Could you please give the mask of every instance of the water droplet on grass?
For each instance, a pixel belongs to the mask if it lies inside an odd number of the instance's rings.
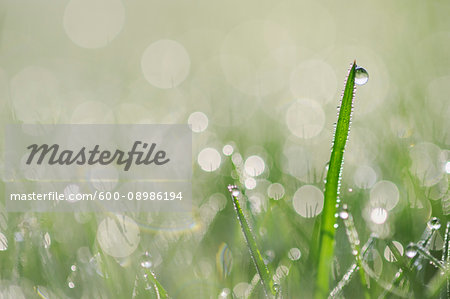
[[[73,289],[75,286],[75,284],[71,281],[69,282],[68,283],[69,288]]]
[[[435,217],[434,217],[430,219],[427,224],[430,229],[434,230],[438,230],[441,226],[441,224],[439,218]]]
[[[142,258],[141,265],[140,263],[141,267],[148,269],[152,267],[153,263],[152,263],[150,254],[147,252],[145,252]]]
[[[276,283],[275,284],[274,282],[273,287],[274,290],[277,294],[280,289],[280,285]]]
[[[355,83],[358,85],[363,85],[367,83],[369,78],[368,72],[363,68],[361,67],[356,67],[355,72]]]
[[[238,187],[235,185],[229,185],[228,187],[228,191],[230,192],[233,197],[238,197],[240,195],[240,191]]]
[[[348,211],[344,210],[339,213],[340,218],[346,220],[344,219],[348,219],[349,216]]]
[[[412,243],[410,244],[406,247],[405,253],[407,257],[412,258],[417,254],[417,249],[416,249],[414,244]]]

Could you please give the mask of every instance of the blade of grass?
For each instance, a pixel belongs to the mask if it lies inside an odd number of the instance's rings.
[[[400,274],[401,276],[405,275],[410,282],[410,284],[412,289],[417,298],[422,298],[423,296],[423,290],[419,281],[415,278],[415,274],[413,270],[406,260],[401,254],[397,248],[394,244],[392,240],[389,240],[387,243],[388,248],[389,248],[394,256],[394,262],[401,270]],[[396,282],[394,279],[394,283]]]
[[[250,255],[258,273],[261,279],[261,282],[264,288],[265,293],[267,297],[276,295],[276,291],[274,287],[274,284],[268,269],[264,262],[260,252],[257,246],[255,238],[246,219],[239,202],[239,198],[242,193],[237,186],[233,185],[229,185],[228,187],[237,216],[239,222],[246,242],[248,248],[250,252]]]
[[[335,227],[336,219],[335,214],[337,210],[340,180],[341,176],[345,146],[349,133],[353,101],[355,85],[356,60],[352,65],[348,75],[342,99],[335,132],[331,155],[325,185],[324,202],[324,206],[319,227],[314,230],[319,232],[317,254],[318,259],[316,263],[318,271],[316,279],[315,294],[315,298],[322,298],[326,297],[329,291],[329,273],[331,273],[331,265],[334,252],[334,245]]]
[[[355,257],[359,272],[361,283],[362,284],[365,298],[369,299],[370,297],[368,290],[369,285],[367,279],[366,274],[362,265],[361,256],[360,246],[360,242],[356,228],[354,222],[353,217],[348,208],[346,204],[344,204],[340,215],[343,220],[346,231],[347,236],[352,250],[352,253]]]
[[[161,298],[169,298],[169,296],[167,292],[161,284],[157,279],[155,274],[154,273],[154,272],[149,269],[144,269],[143,271],[145,274],[145,278],[151,283],[152,283],[155,289],[157,296],[158,299]]]
[[[398,264],[400,268],[395,275],[392,283],[390,288],[386,288],[384,292],[380,296],[379,298],[382,299],[387,297],[391,291],[391,288],[395,288],[399,286],[402,280],[410,273],[412,268],[415,264],[420,262],[421,257],[420,255],[416,255],[408,262],[407,266],[403,266],[403,264]],[[418,244],[426,248],[430,245],[431,239],[433,235],[434,231],[427,227],[426,227]],[[395,246],[392,246],[391,251],[395,255],[397,251],[398,251]],[[416,287],[418,292],[420,292],[422,288],[417,288],[415,283],[412,288]],[[389,241],[388,244],[389,246]]]
[[[441,261],[444,266],[445,266],[447,270],[446,271],[447,273],[445,281],[446,281],[446,294],[449,299],[450,295],[450,286],[449,275],[448,275],[450,268],[450,254],[449,250],[450,242],[450,221],[448,221],[446,225],[446,227],[444,239],[444,243]]]

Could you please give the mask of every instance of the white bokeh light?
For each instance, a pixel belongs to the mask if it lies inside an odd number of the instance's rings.
[[[8,248],[8,241],[6,237],[3,233],[0,232],[0,251],[6,251]]]
[[[250,287],[250,285],[246,282],[240,282],[235,285],[233,289],[234,296],[236,296],[236,298],[246,298],[247,291]]]
[[[185,80],[189,73],[191,63],[189,55],[184,47],[179,42],[172,40],[160,40],[153,43],[145,49],[142,57],[141,64],[142,71],[146,80],[154,86],[163,89],[168,89],[176,87],[182,83]]]
[[[306,185],[301,187],[295,192],[292,203],[294,208],[297,213],[303,217],[307,218],[311,218],[316,216],[322,212],[323,208],[324,200],[324,196],[321,190],[314,186],[310,185]]]
[[[199,165],[204,171],[211,172],[217,170],[220,166],[221,162],[221,158],[220,154],[216,149],[212,148],[204,148],[198,155],[197,161]]]
[[[244,183],[246,188],[246,189],[251,190],[255,188],[257,184],[256,180],[254,178],[250,177],[251,178],[247,178]]]
[[[223,154],[227,156],[229,156],[233,154],[234,149],[232,145],[228,144],[224,146],[222,150]]]
[[[396,261],[396,259],[390,248],[387,245],[385,248],[384,255],[385,259],[390,262],[392,262]],[[393,244],[399,252],[401,256],[403,256],[404,250],[402,244],[397,241],[392,241]]]
[[[382,224],[386,221],[388,216],[388,212],[385,209],[381,208],[375,208],[371,210],[370,215],[371,220],[376,224]]]
[[[362,189],[368,189],[372,187],[375,183],[377,178],[376,172],[371,167],[366,165],[362,165],[357,168],[354,174],[354,181],[356,185],[357,186]]]
[[[79,193],[80,195],[80,189],[79,185],[75,184],[68,184],[64,189],[64,195],[66,199],[69,202],[76,202],[76,195],[77,197]]]
[[[274,183],[269,186],[267,190],[267,195],[268,193],[269,198],[274,198],[272,199],[278,200],[282,198],[284,196],[285,192],[284,186],[278,183]]]
[[[189,116],[188,120],[188,124],[190,125],[192,131],[198,133],[205,131],[208,126],[208,117],[202,112],[194,112]]]
[[[246,173],[251,176],[255,177],[260,175],[264,172],[265,168],[265,164],[263,159],[256,155],[254,155],[247,158],[244,164],[244,168]]]
[[[393,209],[399,202],[399,191],[396,185],[389,181],[380,181],[374,185],[370,192],[370,206],[373,207],[383,208],[389,211]]]
[[[128,256],[134,252],[139,244],[140,240],[140,232],[139,227],[134,220],[127,216],[121,215],[116,215],[114,218],[110,217],[105,218],[98,226],[97,235],[97,241],[104,252],[111,256],[119,258]]]
[[[64,28],[66,33],[73,42],[77,45],[84,48],[99,48],[108,45],[119,33],[122,29],[125,21],[125,10],[121,0],[71,0],[66,7],[63,19]]]
[[[294,135],[298,137],[308,139],[317,136],[322,130],[324,126],[325,122],[325,114],[321,106],[316,102],[312,100],[306,99],[302,99],[296,101],[291,104],[287,111],[286,116],[286,123],[290,132]]]
[[[300,249],[293,247],[295,248],[291,248],[288,253],[288,258],[293,261],[295,261],[299,259],[300,259],[301,255],[301,253]]]
[[[411,148],[410,152],[410,156],[412,163],[410,167],[411,172],[419,179],[420,183],[425,186],[429,187],[437,183],[441,179],[443,175],[443,171],[444,159],[442,152],[439,147],[434,144],[426,142],[418,144]]]

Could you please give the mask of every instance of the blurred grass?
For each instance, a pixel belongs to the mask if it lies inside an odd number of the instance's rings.
[[[120,34],[106,48],[82,50],[65,35],[62,22],[66,2],[51,3],[44,1],[1,1],[0,79],[1,123],[19,123],[21,106],[13,106],[17,99],[10,84],[23,69],[35,64],[48,70],[59,80],[56,98],[61,107],[51,113],[51,121],[70,123],[81,104],[88,102],[101,103],[104,110],[91,109],[93,116],[85,118],[94,122],[186,122],[191,112],[202,111],[208,116],[209,124],[205,132],[194,134],[194,154],[209,145],[220,150],[224,144],[233,143],[235,151],[245,158],[253,154],[262,155],[267,170],[257,180],[257,188],[245,191],[249,195],[260,194],[266,201],[262,211],[251,215],[262,256],[273,274],[282,265],[289,267],[289,274],[280,278],[284,298],[313,298],[312,264],[308,264],[314,219],[301,217],[293,208],[293,195],[303,185],[313,185],[323,191],[323,174],[328,157],[339,86],[331,87],[335,94],[325,101],[306,90],[302,96],[320,101],[325,115],[325,123],[319,135],[309,139],[295,138],[285,125],[286,108],[297,98],[290,91],[290,73],[301,63],[312,60],[323,61],[337,78],[350,59],[356,58],[370,73],[371,81],[359,91],[342,181],[342,200],[350,206],[362,244],[374,233],[382,235],[369,252],[372,260],[367,261],[376,275],[371,276],[370,296],[377,297],[385,291],[386,283],[391,283],[399,267],[384,257],[387,240],[395,240],[404,245],[420,240],[431,216],[448,219],[448,173],[443,173],[440,184],[447,187],[443,193],[437,192],[437,185],[427,186],[411,170],[410,150],[425,141],[437,145],[448,162],[449,139],[448,92],[444,87],[450,85],[448,1],[424,1],[398,2],[384,0],[371,2],[293,1],[281,4],[257,1],[216,3],[203,2],[201,9],[189,3],[132,1],[125,3],[125,25]],[[105,254],[95,239],[99,224],[107,215],[86,213],[85,217],[69,214],[6,213],[2,202],[0,206],[0,232],[7,237],[8,249],[0,252],[0,292],[13,298],[38,298],[36,287],[48,298],[131,298],[142,253],[148,251],[152,254],[154,271],[164,288],[175,298],[217,298],[221,293],[236,297],[235,288],[239,283],[250,283],[256,273],[245,243],[230,200],[225,200],[223,208],[217,208],[212,194],[228,195],[224,188],[240,178],[224,155],[222,165],[213,173],[206,173],[194,164],[194,207],[191,222],[182,215],[127,214],[140,225],[141,240],[137,250],[126,258],[118,259]],[[282,88],[267,95],[252,96],[235,89],[223,72],[220,60],[224,40],[236,26],[255,19],[268,20],[280,25],[292,37],[294,48],[291,53],[288,46],[267,62],[265,54],[273,49],[280,31],[251,31],[252,35],[264,36],[256,48],[243,38],[233,49],[238,55],[251,48],[252,58],[262,64],[261,74],[287,62],[291,63],[281,75],[272,77],[274,82],[283,82]],[[175,89],[161,90],[150,85],[142,76],[140,62],[143,51],[151,42],[165,38],[177,40],[186,47],[191,59],[191,71],[186,81]],[[370,201],[370,188],[360,188],[355,183],[356,170],[363,164],[374,168],[377,181],[388,180],[396,184],[400,195],[399,202],[382,225],[372,224],[367,207]],[[354,260],[343,226],[340,222],[336,234],[335,257],[331,263],[331,288],[336,285]],[[424,261],[419,283],[414,286],[432,297],[439,296],[445,283],[433,266]],[[216,262],[216,255],[223,242],[231,251],[232,267],[226,276]],[[346,298],[361,298],[363,293],[358,280],[353,278],[343,289],[341,295]],[[45,96],[35,103],[27,98],[26,108],[43,116],[52,102]],[[285,195],[277,201],[267,196],[267,185],[276,182],[284,185]],[[288,172],[285,166],[301,160],[310,166],[302,178]],[[295,159],[288,159],[285,150],[288,145],[301,150]],[[301,258],[293,261],[288,256],[290,248],[300,248]],[[139,299],[155,295],[139,283]],[[443,251],[438,237],[437,245],[429,249],[432,255],[439,256]],[[42,243],[45,232],[49,232],[52,244],[46,249]],[[253,292],[253,299],[263,295],[263,290],[258,284]],[[69,288],[67,280],[73,273],[75,288]],[[101,266],[89,261],[98,253]],[[255,204],[246,200],[243,204],[251,211]],[[324,78],[323,73],[313,69],[315,78]],[[234,65],[236,72],[245,71],[244,65]],[[330,88],[323,82],[321,97]],[[26,90],[31,81],[24,81],[20,87]],[[443,227],[435,233],[443,239]],[[69,270],[72,264],[77,264],[77,272]],[[415,295],[407,288],[406,295],[411,298]],[[18,239],[16,233],[23,234],[23,242]],[[37,122],[49,119],[36,117]],[[5,193],[2,181],[0,192]]]

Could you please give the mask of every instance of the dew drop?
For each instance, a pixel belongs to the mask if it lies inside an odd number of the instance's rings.
[[[352,250],[352,255],[356,256],[357,254],[358,256],[358,251],[356,250]]]
[[[406,248],[405,253],[407,257],[412,258],[417,254],[417,251],[414,244],[412,243],[410,243]]]
[[[438,230],[441,226],[441,224],[439,218],[435,217],[434,217],[430,219],[427,224],[430,229],[434,230]]]
[[[151,268],[153,264],[151,260],[151,256],[147,251],[143,254],[142,259],[141,264],[140,264],[142,268],[146,268],[147,269]]]
[[[278,293],[280,289],[280,285],[276,283],[274,283],[273,286],[274,291],[277,293]]]
[[[363,85],[367,83],[369,78],[368,72],[363,68],[361,67],[356,67],[355,72],[355,83],[358,85]]]
[[[69,288],[73,289],[75,286],[75,284],[71,281],[69,282],[68,283]]]
[[[228,188],[229,191],[233,197],[238,197],[240,195],[240,191],[238,187],[235,185],[229,185]]]
[[[76,265],[72,265],[71,268],[71,269],[74,273],[77,269],[77,266]]]
[[[334,224],[333,227],[337,229],[338,228],[338,224]]]
[[[218,299],[219,297],[219,299],[223,298],[227,298],[230,295],[231,291],[230,289],[226,288],[224,288],[219,295]]]
[[[341,211],[339,214],[340,218],[346,220],[344,219],[348,219],[349,215],[347,211],[345,210]]]

